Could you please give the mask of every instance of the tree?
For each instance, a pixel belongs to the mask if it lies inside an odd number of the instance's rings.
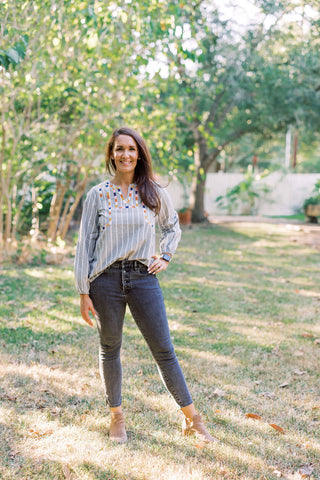
[[[140,66],[146,64],[153,48],[146,50],[143,42],[151,42],[147,31],[150,19],[159,13],[156,3],[147,4],[87,3],[76,0],[69,1],[37,0],[31,2],[3,2],[1,6],[2,20],[1,28],[3,49],[0,53],[0,93],[2,97],[1,110],[1,169],[0,220],[1,244],[10,245],[19,226],[21,209],[26,202],[32,202],[33,224],[38,225],[37,220],[42,203],[38,185],[41,178],[54,185],[49,218],[42,228],[53,242],[58,235],[65,236],[73,214],[91,176],[97,175],[102,161],[105,138],[115,126],[134,117],[124,107],[124,103],[139,82]],[[37,235],[40,228],[31,228],[32,235]]]
[[[168,78],[176,112],[177,126],[180,137],[186,139],[195,153],[196,180],[194,186],[193,221],[205,221],[204,201],[205,179],[209,168],[219,169],[219,156],[228,146],[244,136],[253,133],[262,137],[269,137],[277,132],[286,130],[289,125],[296,125],[312,120],[314,129],[318,117],[319,96],[312,71],[315,67],[318,72],[319,60],[314,37],[310,31],[301,37],[301,26],[299,31],[301,40],[297,42],[292,23],[283,24],[284,12],[280,10],[278,17],[266,32],[263,21],[260,25],[248,29],[240,38],[229,23],[220,21],[218,12],[214,11],[205,2],[201,2],[196,9],[190,10],[190,5],[184,3],[179,17],[175,17],[175,24],[168,32],[166,48],[161,44],[161,53],[166,53],[170,74]],[[308,57],[297,53],[302,46]],[[163,100],[167,99],[165,90]],[[310,118],[310,107],[313,113]]]

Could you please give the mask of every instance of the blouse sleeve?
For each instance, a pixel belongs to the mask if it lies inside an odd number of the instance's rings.
[[[172,201],[167,191],[163,188],[159,188],[158,192],[160,196],[161,202],[161,207],[160,211],[158,215],[158,222],[160,230],[160,254],[167,253],[171,254],[173,256],[175,252],[181,237],[181,228],[180,230],[178,215],[173,206]]]
[[[96,241],[99,235],[98,218],[98,207],[97,203],[98,199],[97,192],[93,189],[91,189],[88,194],[84,204],[80,227],[75,259],[75,281],[77,289],[80,294],[89,294],[89,276],[90,264],[92,263],[94,255]]]

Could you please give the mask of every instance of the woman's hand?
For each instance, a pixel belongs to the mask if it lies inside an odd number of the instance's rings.
[[[91,299],[89,295],[87,294],[81,294],[80,297],[80,310],[82,318],[91,326],[93,326],[93,323],[89,315],[89,311],[91,311],[92,315],[96,318],[96,313]]]
[[[167,266],[168,268],[169,263],[161,258],[159,258],[155,255],[151,256],[154,260],[150,266],[148,268],[148,272],[154,274],[156,274],[162,271],[166,270]]]

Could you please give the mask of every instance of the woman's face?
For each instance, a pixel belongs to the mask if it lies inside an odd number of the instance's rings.
[[[120,135],[116,137],[113,149],[113,156],[116,169],[117,173],[130,173],[134,172],[137,162],[139,153],[137,145],[135,141],[131,136],[127,135]]]

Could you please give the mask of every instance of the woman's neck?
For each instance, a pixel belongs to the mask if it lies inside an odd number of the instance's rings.
[[[113,184],[122,187],[128,187],[132,184],[134,179],[134,175],[130,173],[126,175],[125,173],[124,175],[122,174],[116,173],[112,179],[111,180]]]

